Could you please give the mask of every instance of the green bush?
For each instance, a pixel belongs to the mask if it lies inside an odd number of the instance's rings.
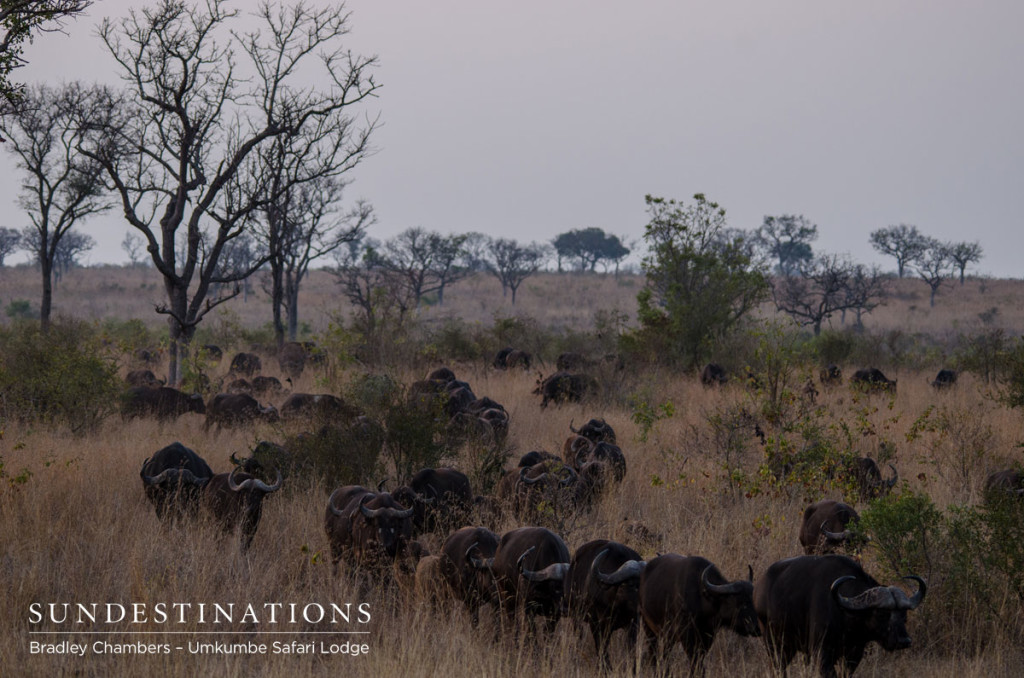
[[[7,317],[15,319],[26,319],[36,317],[36,314],[32,311],[30,302],[27,300],[12,300],[5,309],[5,313]]]
[[[911,573],[930,579],[933,573],[937,571],[937,559],[942,550],[943,516],[927,494],[908,490],[897,494],[893,494],[874,500],[860,516],[860,529],[870,535],[873,545],[890,577],[898,578]]]
[[[73,433],[89,432],[116,408],[121,387],[114,360],[104,354],[102,343],[92,327],[81,322],[62,319],[53,323],[48,333],[43,333],[37,322],[21,322],[0,332],[0,391],[3,395],[2,407],[5,418],[68,427]]]

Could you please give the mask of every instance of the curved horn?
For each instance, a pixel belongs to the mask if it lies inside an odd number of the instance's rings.
[[[890,463],[888,464],[893,471],[893,475],[886,483],[887,488],[889,489],[893,488],[898,481],[898,477],[899,478],[897,469],[893,466],[894,465]]]
[[[519,481],[524,483],[528,485],[533,485],[541,481],[550,474],[544,473],[540,475],[535,478],[529,478],[525,475],[529,467],[524,467],[520,472]]]
[[[615,571],[611,573],[603,573],[599,571],[599,565],[608,552],[608,549],[603,549],[598,555],[592,563],[591,572],[592,576],[596,575],[597,579],[602,583],[606,585],[618,585],[639,578],[646,566],[646,561],[629,560],[625,562]]]
[[[238,471],[240,467],[236,467],[231,473],[228,478],[229,488],[233,491],[238,491],[244,489],[255,489],[266,493],[270,493],[280,489],[283,482],[283,478],[279,469],[275,469],[276,473],[276,479],[274,485],[268,485],[259,479],[251,477],[240,484],[234,483],[234,474]]]
[[[895,609],[896,601],[891,590],[887,587],[878,586],[871,588],[852,598],[848,598],[842,595],[838,591],[839,586],[847,580],[856,580],[854,576],[849,575],[838,578],[834,581],[830,589],[832,595],[840,607],[852,611],[862,611],[874,609]]]
[[[328,501],[328,506],[333,515],[341,517],[345,513],[339,509],[335,506],[334,501],[335,495],[342,489],[340,487],[333,491]]]
[[[570,565],[569,563],[554,563],[538,571],[526,570],[521,570],[521,576],[530,581],[535,582],[540,582],[552,580],[556,580],[560,581],[564,579]]]
[[[560,485],[565,486],[579,481],[578,475],[575,470],[568,466],[564,466],[563,469],[568,472],[565,477],[560,480]]]
[[[572,418],[570,422],[570,426],[569,427],[571,431],[575,434],[579,434],[578,430],[574,428],[573,423],[574,425],[574,418]]]
[[[233,465],[237,466],[241,465],[242,461],[236,458],[235,454],[236,453],[232,452],[229,458],[229,460]]]
[[[177,480],[181,470],[177,468],[169,468],[154,476],[150,476],[140,473],[141,476],[145,484],[150,485],[160,484],[170,479]]]
[[[384,491],[384,486],[386,482],[386,479],[382,479],[377,485],[377,492],[380,493]]]
[[[713,595],[733,595],[742,592],[745,588],[748,582],[738,581],[720,585],[710,583],[708,579],[708,574],[714,566],[709,564],[703,571],[701,575],[701,585],[703,590]]]
[[[852,530],[847,529],[842,532],[833,532],[826,529],[827,520],[821,524],[820,530],[821,534],[831,541],[843,542],[849,540],[852,535]]]
[[[927,584],[921,577],[914,575],[909,575],[902,578],[905,580],[912,580],[917,582],[918,586],[918,590],[909,600],[905,605],[904,609],[912,610],[917,608],[923,600],[927,591]]]
[[[465,551],[465,559],[470,565],[476,569],[492,569],[494,561],[494,557],[486,558],[477,558],[470,555],[471,551],[479,546],[479,542],[475,542]]]

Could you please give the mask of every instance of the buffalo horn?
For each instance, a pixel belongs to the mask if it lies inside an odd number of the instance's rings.
[[[526,579],[533,582],[540,582],[552,580],[563,581],[569,568],[569,563],[554,563],[538,571],[522,569],[520,574]]]
[[[235,473],[239,471],[241,467],[237,467],[229,474],[228,483],[230,489],[236,492],[245,489],[256,489],[266,493],[273,492],[279,490],[283,482],[283,478],[280,470],[276,469],[276,479],[274,485],[268,485],[259,479],[251,477],[245,480],[240,484],[236,484],[234,480]]]
[[[413,515],[414,509],[411,508],[402,510],[387,507],[375,509],[370,509],[365,505],[365,501],[360,503],[360,509],[362,513],[366,518],[373,519],[383,516],[387,518],[398,519],[406,519]]]
[[[527,484],[528,485],[533,485],[539,482],[544,478],[550,474],[544,473],[539,476],[535,478],[529,478],[525,475],[528,470],[528,467],[523,467],[520,472],[519,481]]]
[[[828,540],[833,541],[842,542],[848,540],[852,536],[852,532],[848,529],[841,532],[831,532],[825,528],[827,521],[822,523],[820,530],[821,532]]]
[[[893,476],[886,482],[887,488],[892,489],[898,481],[898,477],[899,478],[897,469],[890,463],[889,465],[893,472]]]
[[[571,432],[578,435],[579,431],[578,430],[574,428],[574,419],[570,419],[570,427]]]
[[[377,488],[377,492],[380,493],[384,491],[384,486],[386,482],[385,478],[378,483]]]
[[[232,452],[229,458],[230,461],[233,465],[238,466],[242,464],[241,460],[237,459],[234,452]]]
[[[149,476],[144,474],[140,474],[145,484],[150,485],[155,485],[160,484],[170,479],[178,480],[180,469],[176,468],[169,468],[154,476]]]
[[[608,549],[604,549],[598,555],[593,562],[591,569],[601,583],[608,585],[619,585],[625,582],[639,578],[646,565],[646,561],[629,560],[625,562],[614,572],[605,574],[599,571],[599,564],[608,553]]]
[[[477,548],[479,544],[478,542],[474,542],[466,551],[465,558],[468,563],[476,569],[490,569],[493,567],[494,557],[481,559],[470,555],[473,549]]]
[[[912,610],[917,608],[923,600],[927,590],[927,584],[923,579],[915,575],[904,576],[903,579],[916,581],[918,585],[918,590],[909,600],[906,604],[906,609]]]
[[[896,609],[896,600],[890,587],[878,586],[871,588],[852,598],[848,598],[842,595],[838,591],[839,586],[847,580],[856,580],[855,576],[847,575],[834,581],[831,587],[831,593],[839,605],[845,609],[852,611],[862,611],[874,609]]]
[[[710,583],[708,579],[708,575],[714,565],[708,565],[703,571],[701,577],[701,585],[704,590],[713,595],[732,595],[740,593],[744,590],[746,582],[738,581],[720,585]]]
[[[344,512],[335,506],[334,501],[335,496],[341,488],[340,487],[335,490],[329,498],[328,506],[331,511],[333,515],[340,517],[344,515]]]

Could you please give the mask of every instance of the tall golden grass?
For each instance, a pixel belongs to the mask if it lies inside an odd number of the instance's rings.
[[[176,439],[203,455],[217,472],[229,469],[228,455],[245,452],[257,439],[281,436],[273,427],[206,433],[199,415],[189,414],[172,423],[111,420],[87,439],[11,424],[3,433],[5,474],[25,481],[5,483],[0,495],[0,553],[5,591],[0,647],[5,675],[313,676],[338,674],[436,676],[596,675],[598,669],[589,632],[564,619],[552,637],[520,642],[493,637],[494,614],[485,614],[482,628],[472,630],[466,612],[452,602],[435,609],[415,599],[408,580],[389,587],[357,583],[347,571],[332,577],[322,519],[329,488],[315,481],[299,481],[266,500],[261,525],[249,553],[241,555],[236,539],[207,524],[161,525],[143,494],[137,471],[145,457]],[[511,415],[510,447],[517,455],[535,448],[557,451],[574,421],[602,415],[615,427],[630,465],[626,479],[587,514],[568,519],[556,527],[572,550],[593,538],[613,538],[635,546],[648,558],[660,551],[702,555],[717,563],[727,577],[743,577],[749,563],[759,575],[774,561],[800,553],[796,532],[805,502],[801,496],[747,498],[725,490],[721,453],[709,444],[709,415],[752,398],[739,384],[706,391],[693,378],[660,373],[630,375],[626,388],[646,387],[661,402],[672,401],[676,414],[654,424],[645,443],[628,407],[611,394],[598,402],[540,409],[532,374],[461,364],[456,371],[478,392],[505,404]],[[88,654],[84,659],[29,654],[28,608],[32,602],[323,602],[363,600],[372,605],[370,653],[365,657],[172,655],[122,656]],[[938,505],[978,501],[985,473],[1021,456],[1013,447],[1024,436],[1020,414],[998,407],[969,376],[950,392],[936,393],[927,385],[928,374],[901,374],[899,392],[889,409],[886,397],[857,397],[844,387],[821,395],[819,403],[836,421],[860,412],[890,440],[904,440],[914,420],[930,405],[970,417],[970,425],[989,431],[990,453],[965,465],[954,441],[929,436],[898,446],[896,461],[903,479],[914,489],[926,489]],[[1024,662],[1024,650],[1012,642],[1012,632],[975,652],[958,652],[923,628],[920,613],[910,614],[910,631],[917,644],[901,654],[871,650],[857,675],[1016,676]],[[770,669],[761,642],[721,631],[708,661],[709,675],[766,675]],[[625,643],[620,637],[614,643],[615,675],[628,675]],[[748,468],[760,462],[760,450],[752,438],[738,461]],[[638,520],[659,539],[639,541],[627,525]],[[856,453],[877,454],[875,436],[858,439]],[[685,671],[685,659],[678,649],[672,656],[674,674]],[[315,390],[315,375],[305,374],[295,387]],[[513,519],[491,526],[500,532],[518,525]],[[791,675],[813,674],[798,661]],[[217,636],[238,643],[253,636]],[[874,564],[869,549],[864,564],[870,572]],[[442,536],[427,539],[436,550]],[[201,630],[192,622],[182,630]]]
[[[240,554],[237,541],[204,522],[162,526],[144,496],[138,470],[144,458],[176,439],[198,451],[217,472],[229,470],[228,455],[247,451],[260,438],[279,440],[284,432],[272,427],[204,432],[202,417],[190,413],[171,423],[111,419],[86,439],[31,425],[7,422],[0,445],[5,477],[0,488],[0,561],[4,602],[0,630],[0,675],[25,676],[320,676],[439,676],[595,675],[599,671],[589,632],[564,619],[552,637],[518,642],[493,636],[494,614],[485,613],[482,628],[472,629],[465,611],[451,603],[435,608],[415,599],[407,579],[386,587],[358,582],[347,571],[332,577],[322,519],[330,488],[315,480],[291,482],[265,502],[262,522],[249,553]],[[558,452],[572,422],[603,416],[616,430],[630,467],[624,482],[606,495],[591,512],[566,519],[556,526],[571,550],[594,538],[613,538],[632,545],[648,558],[661,551],[701,555],[714,561],[728,578],[740,578],[751,564],[757,577],[774,561],[801,553],[796,534],[806,499],[801,494],[748,496],[726,489],[724,451],[715,444],[710,417],[751,402],[752,394],[737,383],[707,391],[691,376],[656,370],[620,375],[614,390],[591,402],[540,409],[533,372],[497,372],[481,364],[452,365],[477,393],[503,402],[511,416],[509,446],[513,457],[536,448]],[[373,614],[367,657],[166,655],[61,657],[29,654],[30,637],[29,606],[37,602],[254,602],[324,602],[350,600],[370,602]],[[926,491],[939,507],[979,501],[985,474],[1021,460],[1024,420],[986,395],[986,387],[965,374],[956,388],[939,394],[928,385],[932,372],[900,372],[896,398],[856,396],[844,386],[818,396],[824,422],[864,419],[878,434],[855,437],[852,452],[876,457],[880,439],[897,442],[895,462],[908,488]],[[455,314],[469,322],[491,323],[495,315],[517,312],[537,318],[542,326],[590,329],[597,309],[633,313],[639,278],[544,274],[526,283],[513,310],[492,279],[481,277],[462,282],[446,294],[446,307],[424,310],[427,319]],[[868,317],[869,329],[935,333],[981,327],[980,313],[998,307],[998,323],[1014,333],[1024,330],[1021,281],[977,281],[944,290],[931,310],[923,283],[902,281],[891,301]],[[871,650],[856,675],[966,678],[1021,675],[1024,651],[1018,644],[1024,613],[1017,609],[1016,626],[970,650],[925,628],[921,610],[909,615],[914,648],[894,654]],[[152,272],[135,269],[78,269],[68,274],[57,290],[57,312],[88,318],[137,317],[160,323],[151,306],[161,299]],[[770,668],[761,642],[721,631],[707,662],[709,676],[767,675]],[[302,313],[317,329],[343,310],[329,276],[317,272],[305,289]],[[674,404],[674,416],[654,422],[644,442],[628,394]],[[0,269],[0,301],[33,298],[34,271]],[[247,302],[233,301],[226,310],[245,326],[259,326],[270,317],[265,296],[257,291]],[[913,423],[932,406],[956,421],[955,433],[909,436]],[[729,463],[752,471],[764,458],[755,437],[748,435]],[[615,675],[630,675],[623,638],[614,639]],[[320,391],[317,373],[307,371],[294,385],[296,391]],[[423,376],[434,364],[414,371],[394,370],[405,384]],[[683,673],[687,662],[678,648],[672,655],[672,673]],[[639,520],[655,538],[640,540],[629,526]],[[879,570],[871,549],[863,557],[868,572]],[[491,527],[500,532],[519,525],[510,517]],[[815,675],[798,660],[789,675]],[[274,360],[264,360],[266,374],[277,374]],[[251,637],[240,634],[218,638],[236,643]],[[457,456],[445,461],[465,467],[467,459]],[[980,454],[970,449],[979,439],[986,443]],[[443,535],[426,540],[436,550]],[[182,630],[201,630],[193,621]]]

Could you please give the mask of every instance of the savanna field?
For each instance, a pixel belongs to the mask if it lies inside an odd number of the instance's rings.
[[[614,428],[629,471],[586,511],[547,506],[538,521],[561,535],[571,552],[590,539],[607,538],[626,543],[648,560],[663,552],[705,556],[730,580],[760,576],[773,562],[803,553],[796,537],[805,506],[822,498],[846,500],[860,512],[867,545],[858,552],[865,569],[883,584],[901,585],[900,576],[916,573],[930,585],[924,602],[907,616],[913,647],[891,654],[872,644],[856,676],[1017,677],[1024,671],[1024,511],[1013,503],[985,510],[983,486],[988,473],[1024,464],[1024,411],[1009,406],[1006,387],[1013,373],[1004,359],[1024,331],[1024,281],[973,279],[944,287],[930,308],[925,283],[895,280],[887,303],[865,317],[862,333],[836,319],[817,340],[800,333],[766,307],[761,318],[711,357],[736,376],[749,368],[761,385],[737,377],[717,389],[702,387],[697,374],[624,357],[622,367],[599,359],[590,369],[600,388],[584,402],[540,407],[537,376],[553,373],[557,355],[572,349],[596,360],[618,351],[617,338],[633,325],[641,277],[543,274],[526,281],[513,308],[492,279],[476,275],[447,290],[444,306],[428,305],[371,348],[348,327],[349,313],[328,274],[315,272],[300,299],[301,339],[315,341],[327,354],[326,365],[309,366],[280,393],[259,401],[279,406],[290,392],[333,393],[376,417],[373,403],[388,399],[442,365],[508,410],[510,425],[506,441],[486,449],[476,443],[448,447],[438,462],[467,472],[477,494],[492,494],[499,474],[485,462],[498,457],[509,470],[532,449],[560,454],[571,425],[602,417]],[[304,430],[303,422],[261,423],[218,431],[193,412],[163,423],[151,418],[121,419],[116,393],[74,421],[19,417],[7,391],[0,443],[0,584],[4,589],[0,637],[0,676],[72,676],[436,676],[597,675],[600,669],[589,630],[564,617],[550,636],[496,635],[497,613],[486,607],[475,630],[461,602],[420,600],[407,573],[386,584],[344,567],[333,577],[323,521],[327,499],[338,483],[315,473],[296,474],[264,502],[261,524],[249,551],[205,519],[162,525],[144,494],[138,471],[144,459],[175,440],[198,452],[218,474],[262,440],[284,443]],[[173,603],[369,603],[365,656],[312,654],[222,655],[210,654],[50,656],[30,653],[31,631],[59,626],[30,624],[29,607],[36,602]],[[54,292],[57,327],[80,327],[91,354],[112,362],[119,380],[138,367],[137,349],[159,350],[167,325],[152,310],[163,294],[151,269],[109,268],[71,269]],[[230,355],[252,350],[262,357],[263,374],[285,380],[272,348],[267,297],[256,283],[248,293],[210,314],[196,339],[225,350],[219,364],[200,356],[188,368],[210,380],[208,396],[226,386]],[[707,660],[709,676],[762,676],[772,671],[762,641],[720,630]],[[895,466],[900,479],[888,496],[868,502],[837,469],[850,456],[872,457],[887,476]],[[834,361],[847,377],[860,367],[878,367],[898,383],[896,394],[858,392],[845,383],[827,388],[818,382],[819,369]],[[37,272],[0,268],[0,308],[22,299],[36,305]],[[505,345],[533,353],[531,369],[496,370],[490,360]],[[362,484],[398,487],[393,456],[384,450]],[[612,640],[612,675],[631,675],[635,657],[627,653],[624,630]],[[9,361],[21,331],[17,319],[4,317],[2,355]],[[59,367],[46,388],[89,398],[89,384],[63,382]],[[247,642],[254,625],[236,620],[216,642]],[[944,366],[961,370],[956,386],[939,391],[929,384]],[[185,646],[206,629],[192,616],[172,645]],[[526,523],[506,511],[486,525],[499,534]],[[688,661],[677,647],[667,669],[685,676]],[[114,624],[115,630],[158,631],[167,628],[151,621],[138,625]],[[426,534],[420,540],[436,554],[446,534]],[[798,657],[789,675],[818,675]],[[82,635],[54,638],[92,645],[99,638]],[[337,637],[299,636],[302,641],[339,642]],[[149,368],[165,375],[166,357]]]

